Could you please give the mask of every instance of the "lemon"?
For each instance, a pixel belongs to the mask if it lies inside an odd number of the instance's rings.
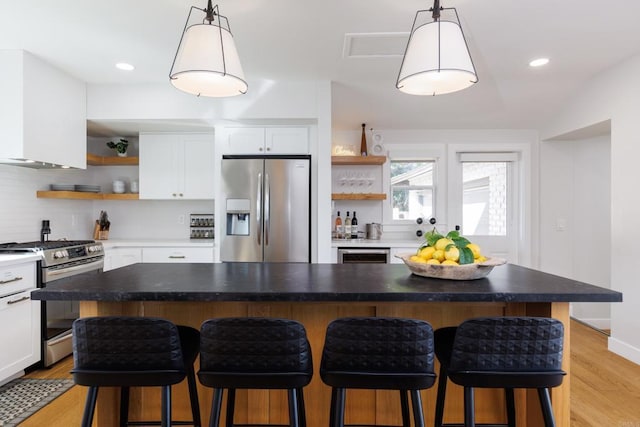
[[[419,253],[418,256],[423,258],[426,259],[431,259],[433,255],[433,253],[437,250],[433,247],[429,246],[422,248]]]
[[[476,259],[480,262],[485,262],[487,259],[487,257],[481,255]]]
[[[453,260],[447,259],[440,264],[443,265],[459,265],[458,262],[457,262]]]
[[[447,246],[454,243],[453,241],[447,238],[442,238],[438,240],[437,241],[435,245],[436,250],[440,250],[444,251]]]
[[[446,260],[450,260],[455,262],[459,260],[460,253],[458,248],[454,246],[451,246],[450,248],[445,251],[444,255],[446,259]]]
[[[472,243],[469,243],[466,247],[470,249],[472,252],[475,260],[481,256],[481,251],[480,247],[476,244]]]
[[[433,252],[432,259],[435,259],[439,261],[440,262],[444,260],[445,258],[445,254],[443,250],[437,250]]]
[[[433,258],[428,260],[427,259],[426,264],[440,264],[440,261],[436,259]]]
[[[414,255],[409,258],[409,259],[411,262],[420,263],[426,263],[426,260],[420,256]]]

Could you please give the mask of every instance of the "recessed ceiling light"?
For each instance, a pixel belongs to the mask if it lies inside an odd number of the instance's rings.
[[[549,59],[547,58],[539,58],[529,62],[529,65],[532,67],[538,67],[543,66],[549,63]]]
[[[132,65],[127,63],[121,62],[122,63],[118,63],[115,65],[118,69],[126,71],[131,71],[135,69],[136,68]]]

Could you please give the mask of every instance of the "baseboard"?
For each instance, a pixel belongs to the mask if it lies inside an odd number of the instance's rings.
[[[621,356],[639,365],[640,365],[640,349],[632,346],[615,338],[609,336],[608,343],[608,350]]]
[[[575,320],[597,329],[604,330],[611,330],[611,318],[575,318]]]

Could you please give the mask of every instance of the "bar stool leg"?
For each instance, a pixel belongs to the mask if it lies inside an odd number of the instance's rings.
[[[201,419],[198,396],[197,388],[197,384],[195,376],[195,369],[193,365],[187,366],[187,376],[188,388],[192,413],[193,425],[195,427],[201,427]]]
[[[129,391],[130,391],[129,387],[120,387],[120,416],[119,427],[127,427],[128,422],[129,402]]]
[[[345,405],[346,393],[346,389],[342,388],[337,388],[336,391],[335,414],[334,427],[344,427]]]
[[[299,426],[302,427],[306,427],[306,421],[305,408],[304,401],[303,388],[299,388],[297,389],[298,399],[298,406],[299,422]]]
[[[212,401],[210,419],[209,427],[219,427],[221,410],[222,406],[222,401],[223,389],[215,388],[214,393]]]
[[[289,422],[291,427],[299,427],[298,399],[297,396],[297,389],[293,388],[294,389],[288,389],[288,395],[289,417]]]
[[[505,395],[506,403],[507,417],[508,427],[516,427],[516,417],[515,402],[514,389],[510,388],[505,388]]]
[[[435,410],[434,427],[442,427],[444,409],[446,392],[447,384],[447,375],[448,371],[445,365],[441,363],[439,372],[437,393]]]
[[[235,389],[228,389],[227,396],[227,402],[226,423],[226,427],[233,427],[234,416],[235,410]]]
[[[402,421],[403,427],[410,427],[411,423],[410,422],[410,416],[409,407],[408,403],[407,390],[399,390],[400,396],[401,407]]]
[[[169,427],[171,422],[171,386],[162,386],[162,406],[161,427]]]
[[[98,386],[91,386],[88,390],[85,405],[81,427],[91,427],[94,415],[98,392]]]
[[[464,387],[464,423],[465,427],[475,427],[474,410],[475,406],[474,397],[474,389],[471,387]]]
[[[555,421],[551,405],[550,399],[549,392],[547,388],[541,388],[537,389],[540,402],[545,423],[545,427],[555,427]]]
[[[420,390],[411,390],[412,403],[414,422],[415,427],[424,427],[425,424],[424,419],[424,415],[422,409],[422,404],[421,399]]]

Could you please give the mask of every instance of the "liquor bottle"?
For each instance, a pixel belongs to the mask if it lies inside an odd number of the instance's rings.
[[[352,221],[350,217],[349,211],[347,211],[347,212],[344,224],[344,235],[345,239],[350,239],[351,237],[351,233]]]
[[[365,125],[363,122],[362,127],[361,146],[360,148],[361,156],[367,156],[367,147],[365,131]]]
[[[338,211],[335,220],[335,226],[336,238],[341,239],[343,238],[344,234],[343,229],[342,220],[340,216],[340,211]]]
[[[353,215],[351,222],[351,238],[353,239],[357,239],[358,237],[358,221],[356,217],[356,213],[354,210]]]

